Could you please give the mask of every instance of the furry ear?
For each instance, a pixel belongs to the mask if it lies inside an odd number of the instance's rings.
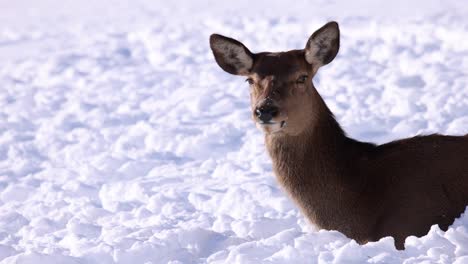
[[[227,72],[232,74],[239,75],[247,75],[252,68],[254,60],[254,55],[240,42],[234,39],[230,38],[221,35],[215,34],[210,35],[210,46],[213,52],[216,61],[221,68]]]
[[[317,64],[321,66],[325,65],[331,62],[336,56],[338,52],[339,48],[339,40],[340,36],[339,27],[337,22],[332,21],[326,24],[311,35],[306,45],[305,52],[305,57],[307,62],[311,64]]]

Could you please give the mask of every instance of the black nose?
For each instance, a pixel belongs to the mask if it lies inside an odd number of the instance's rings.
[[[268,123],[276,116],[277,116],[279,111],[277,107],[273,106],[260,106],[262,107],[258,107],[255,111],[255,113],[258,119],[264,123]]]

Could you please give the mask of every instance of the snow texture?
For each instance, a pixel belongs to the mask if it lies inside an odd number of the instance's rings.
[[[430,133],[468,134],[468,8],[465,1],[377,1],[270,1],[266,3],[243,0],[226,2],[216,1],[60,1],[56,0],[30,1],[0,1],[0,218],[0,263],[244,263],[468,263],[468,216],[463,215],[445,232],[434,226],[424,238],[408,237],[405,251],[396,251],[391,237],[361,246],[336,231],[318,230],[307,222],[276,182],[261,134],[250,119],[248,89],[243,79],[226,74],[216,65],[208,44],[209,35],[215,32],[239,39],[254,52],[303,48],[312,32],[331,19],[339,21],[342,34],[340,54],[314,78],[315,85],[349,135],[360,140],[381,143],[398,138]]]

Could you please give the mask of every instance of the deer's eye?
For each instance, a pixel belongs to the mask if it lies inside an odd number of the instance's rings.
[[[248,84],[250,85],[254,84],[254,82],[252,78],[248,78],[247,77],[246,82],[250,83]]]
[[[308,76],[307,75],[303,75],[299,77],[296,81],[296,83],[300,84],[304,84],[307,80]]]

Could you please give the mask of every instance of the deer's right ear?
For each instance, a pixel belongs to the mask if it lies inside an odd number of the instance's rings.
[[[216,61],[221,68],[227,72],[232,74],[239,75],[245,75],[249,74],[253,66],[254,59],[254,55],[240,42],[234,39],[230,38],[221,35],[215,34],[210,35],[210,46],[213,52]]]

